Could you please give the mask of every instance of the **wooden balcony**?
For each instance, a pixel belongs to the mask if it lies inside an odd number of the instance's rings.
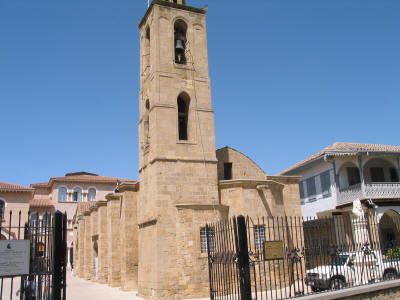
[[[339,195],[337,203],[340,205],[349,202],[359,199],[385,199],[400,198],[400,182],[385,182],[381,183],[370,183],[358,184],[347,187],[348,188],[339,189]]]

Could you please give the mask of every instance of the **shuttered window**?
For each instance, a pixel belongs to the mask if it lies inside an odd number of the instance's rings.
[[[300,197],[301,199],[305,198],[304,187],[303,185],[304,183],[302,180],[299,184],[300,193]]]
[[[325,194],[330,192],[331,181],[330,180],[330,172],[328,171],[326,171],[320,174],[321,183],[321,186],[322,194]]]
[[[315,181],[315,177],[311,177],[306,180],[307,190],[307,195],[308,197],[316,195],[316,188]]]

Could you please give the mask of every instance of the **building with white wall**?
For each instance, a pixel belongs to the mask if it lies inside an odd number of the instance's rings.
[[[400,146],[394,146],[370,144],[348,143],[334,143],[328,147],[283,171],[279,175],[295,175],[303,176],[299,184],[302,210],[303,217],[331,216],[345,210],[352,210],[353,200],[360,200],[364,209],[368,208],[373,209],[378,220],[389,210],[400,213],[400,184],[399,180],[400,168]]]

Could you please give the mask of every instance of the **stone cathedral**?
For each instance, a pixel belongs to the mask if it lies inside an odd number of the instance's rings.
[[[85,279],[120,287],[125,290],[137,290],[139,296],[149,299],[180,299],[208,296],[207,246],[204,239],[204,224],[242,214],[253,216],[268,216],[301,215],[298,183],[299,177],[289,176],[269,176],[249,158],[238,151],[228,147],[216,150],[215,145],[214,114],[212,106],[208,62],[206,20],[207,7],[197,8],[186,5],[186,0],[153,0],[139,25],[140,35],[140,87],[139,108],[140,112],[139,129],[139,182],[120,182],[113,193],[106,195],[107,200],[93,203],[80,203],[74,219],[74,274]]]

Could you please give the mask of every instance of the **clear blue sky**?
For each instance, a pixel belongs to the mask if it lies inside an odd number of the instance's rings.
[[[253,1],[203,0],[187,0],[191,5],[201,7],[208,3],[208,38],[210,71],[215,118],[217,147],[229,145],[251,157],[269,174],[274,174],[336,141],[376,143],[399,145],[400,109],[400,0],[257,0]],[[138,157],[137,131],[139,80],[139,42],[137,24],[147,9],[147,0],[0,0],[0,104],[1,128],[0,151],[0,181],[28,185],[33,182],[47,181],[51,176],[61,176],[67,172],[84,170],[104,175],[138,179]]]

